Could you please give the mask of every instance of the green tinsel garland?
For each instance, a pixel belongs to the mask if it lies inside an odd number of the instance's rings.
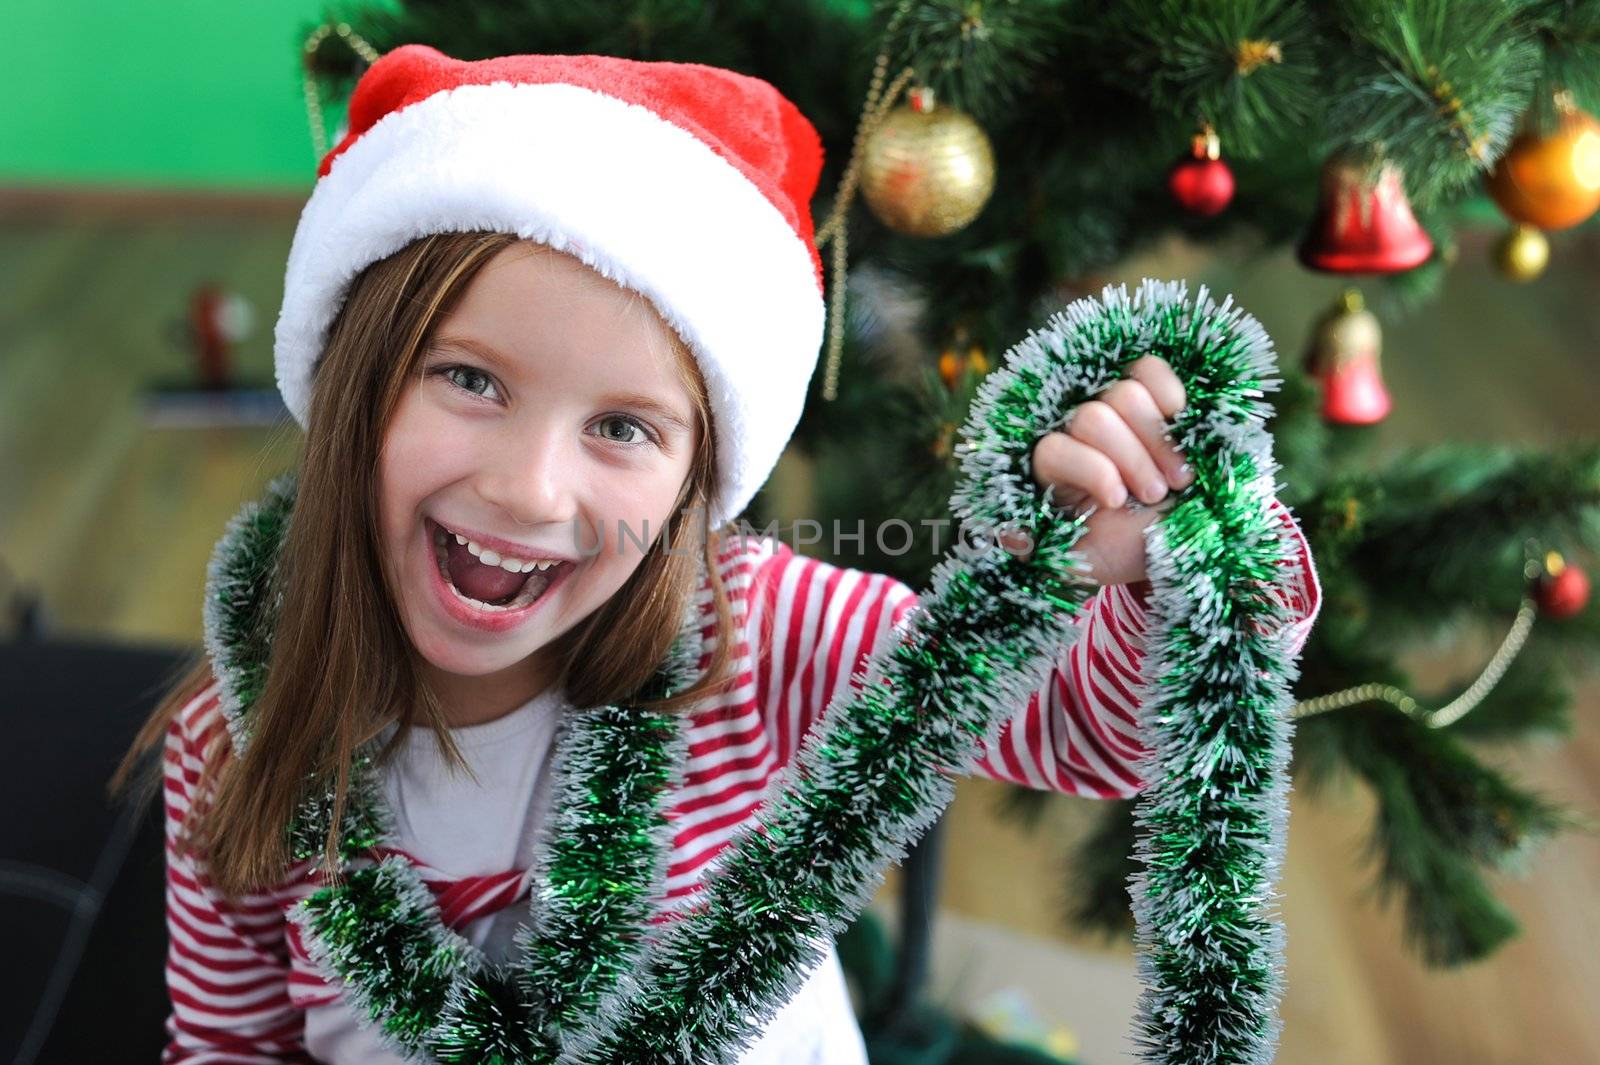
[[[264,688],[272,635],[281,601],[277,567],[278,549],[292,513],[297,481],[291,474],[273,480],[262,499],[246,505],[228,524],[208,564],[203,617],[204,642],[220,692],[221,704],[235,755],[244,756],[251,738],[249,711]],[[350,773],[350,800],[346,806],[339,837],[340,854],[348,859],[364,853],[387,833],[389,826],[383,822],[372,760],[377,745],[369,744],[357,751]],[[321,855],[333,814],[332,793],[309,779],[305,799],[288,831],[292,855],[299,861]]]
[[[994,732],[1045,678],[1091,585],[1073,579],[1084,520],[1061,515],[1031,478],[1031,452],[1038,439],[1149,353],[1163,357],[1186,385],[1188,402],[1172,429],[1197,478],[1146,537],[1152,596],[1140,724],[1150,749],[1141,777],[1152,782],[1139,801],[1143,871],[1135,885],[1144,992],[1138,1026],[1146,1060],[1190,1064],[1270,1061],[1276,1042],[1282,939],[1267,901],[1281,857],[1286,818],[1290,685],[1298,672],[1283,631],[1284,610],[1267,592],[1290,548],[1283,529],[1268,516],[1272,462],[1263,394],[1278,386],[1271,343],[1257,322],[1227,302],[1218,308],[1203,290],[1191,306],[1185,285],[1145,282],[1131,300],[1123,288],[1077,302],[1013,348],[981,387],[960,444],[963,478],[951,508],[965,526],[1023,531],[1035,545],[1028,561],[1000,551],[960,552],[940,563],[901,643],[873,659],[860,689],[843,693],[797,756],[792,784],[761,813],[762,832],[745,831],[706,888],[706,911],[676,925],[647,954],[649,970],[619,1016],[596,1019],[607,1032],[584,1061],[729,1061],[820,957],[826,936],[840,930],[865,904],[886,868],[937,815],[952,794],[948,770],[970,766],[978,738]]]
[[[309,953],[341,980],[398,1053],[454,1062],[554,1060],[563,1028],[596,1007],[634,960],[670,847],[670,825],[659,809],[660,799],[680,777],[686,750],[679,716],[611,706],[571,714],[561,723],[550,841],[541,850],[530,905],[533,920],[514,940],[520,966],[494,966],[476,947],[444,926],[433,898],[408,861],[392,858],[348,872],[344,883],[322,889],[299,904],[292,917],[304,925]],[[205,635],[235,750],[243,754],[250,740],[250,712],[261,691],[279,599],[274,583],[277,555],[292,512],[297,481],[289,475],[273,481],[262,500],[248,505],[229,524],[208,566]],[[359,859],[386,836],[392,823],[376,780],[377,739],[357,752],[338,851],[346,860]],[[662,698],[692,683],[701,645],[699,605],[690,600],[670,657],[641,695]],[[331,786],[312,778],[288,834],[295,859],[321,856],[333,806]]]
[[[1074,549],[1086,517],[1063,515],[1031,480],[1032,446],[1147,353],[1164,357],[1185,384],[1189,400],[1172,429],[1197,478],[1147,534],[1150,632],[1140,703],[1145,742],[1135,907],[1145,990],[1138,1027],[1146,1061],[1191,1064],[1269,1062],[1277,1041],[1282,939],[1270,902],[1286,826],[1290,685],[1299,672],[1282,630],[1283,609],[1267,592],[1289,551],[1286,533],[1268,514],[1271,456],[1263,394],[1277,386],[1271,343],[1253,317],[1176,283],[1145,282],[1131,299],[1123,288],[1075,303],[1016,346],[982,385],[960,445],[964,478],[951,507],[970,535],[940,564],[896,646],[879,651],[795,755],[787,785],[735,839],[706,880],[703,906],[642,945],[641,840],[665,846],[654,819],[664,786],[630,789],[634,774],[664,763],[666,728],[636,729],[637,713],[614,718],[618,742],[594,746],[594,761],[565,752],[563,802],[587,798],[589,804],[554,827],[551,855],[578,848],[577,882],[615,858],[633,886],[611,916],[588,924],[580,906],[556,921],[539,910],[581,895],[537,898],[519,969],[493,967],[441,923],[426,889],[396,861],[367,868],[302,903],[320,959],[347,982],[399,1050],[456,1061],[731,1062],[821,959],[829,939],[862,909],[885,872],[953,796],[950,771],[965,771],[1011,713],[1042,685],[1092,589]],[[1027,534],[1034,548],[1026,560],[997,547],[993,535],[1005,528]],[[589,828],[615,829],[603,844]]]

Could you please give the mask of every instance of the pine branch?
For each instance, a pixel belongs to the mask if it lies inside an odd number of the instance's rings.
[[[916,65],[920,82],[932,87],[940,98],[984,120],[994,120],[1017,99],[1037,70],[1053,59],[1051,44],[1062,37],[1068,24],[1067,6],[1027,0],[880,0],[875,20],[885,33],[882,45],[892,57],[890,70]]]
[[[1121,60],[1115,74],[1144,94],[1154,110],[1187,119],[1194,126],[1210,121],[1219,134],[1225,154],[1239,158],[1258,158],[1267,146],[1280,139],[1282,129],[1302,126],[1315,112],[1315,44],[1310,23],[1297,0],[1206,0],[1200,3],[1173,4],[1167,0],[1140,0],[1109,7],[1104,18],[1088,26],[1096,47]]]
[[[476,59],[521,51],[612,54],[644,59],[681,61],[697,55],[702,62],[717,62],[704,57],[717,48],[712,28],[715,7],[700,0],[600,0],[584,5],[532,4],[516,0],[477,0],[469,5],[444,0],[409,0],[401,7],[374,5],[362,11],[358,21],[371,41],[383,51],[408,42],[427,43],[458,59]]]
[[[1524,23],[1536,40],[1544,58],[1538,85],[1533,93],[1534,109],[1531,119],[1533,127],[1548,130],[1554,125],[1555,114],[1551,102],[1554,92],[1561,89],[1571,90],[1581,106],[1591,110],[1600,105],[1600,6],[1588,0],[1524,0]]]
[[[1484,882],[1481,870],[1515,868],[1546,838],[1578,823],[1570,814],[1516,785],[1474,758],[1448,730],[1435,730],[1398,713],[1359,708],[1327,715],[1321,731],[1338,745],[1347,767],[1371,788],[1378,805],[1367,847],[1367,859],[1377,863],[1376,892],[1381,899],[1402,902],[1407,941],[1431,966],[1453,966],[1484,957],[1517,931],[1516,922]]]
[[[1347,523],[1352,511],[1360,527],[1344,534],[1349,565],[1358,576],[1364,593],[1395,631],[1425,629],[1458,612],[1513,608],[1522,591],[1520,552],[1525,537],[1547,544],[1581,544],[1592,550],[1600,548],[1600,446],[1580,445],[1550,455],[1510,448],[1449,445],[1431,448],[1404,456],[1359,489],[1346,482],[1340,489],[1359,502],[1340,505],[1337,513],[1324,506],[1317,520],[1321,528]]]
[[[1341,27],[1351,46],[1348,60],[1337,67],[1327,120],[1330,145],[1373,144],[1404,171],[1411,196],[1421,204],[1432,204],[1465,190],[1504,150],[1531,95],[1541,59],[1530,29],[1516,19],[1516,6],[1496,0],[1342,0]]]

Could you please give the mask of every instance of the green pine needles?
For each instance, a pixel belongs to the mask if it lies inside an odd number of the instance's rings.
[[[403,860],[369,861],[295,908],[313,956],[405,1057],[456,1062],[733,1062],[823,957],[830,939],[863,909],[885,873],[952,798],[952,780],[1045,681],[1093,587],[1075,550],[1087,516],[1063,514],[1031,480],[1032,446],[1149,353],[1167,359],[1187,387],[1188,403],[1171,428],[1197,479],[1147,532],[1151,625],[1140,711],[1146,741],[1134,887],[1144,990],[1137,1026],[1146,1061],[1189,1064],[1270,1062],[1277,1040],[1283,938],[1271,902],[1286,830],[1290,687],[1297,674],[1269,588],[1288,553],[1288,531],[1268,517],[1273,463],[1263,395],[1278,386],[1271,343],[1253,317],[1176,283],[1144,282],[1132,297],[1121,287],[1073,304],[1018,344],[981,386],[960,443],[963,481],[950,501],[963,533],[891,646],[879,648],[806,739],[779,791],[715,862],[698,907],[652,928],[669,837],[661,811],[684,758],[677,720],[614,707],[575,713],[559,748],[559,803],[538,867],[530,918],[508,963],[495,963],[443,925],[429,892]],[[260,676],[270,638],[243,621],[267,617],[232,574],[265,580],[286,513],[244,513],[218,548],[209,600],[220,620],[214,662],[227,673],[231,726],[248,733],[248,678]],[[669,692],[689,680],[698,638],[690,621],[656,683]],[[1030,552],[1002,549],[1003,532],[1028,540]],[[374,807],[356,824],[387,823]]]

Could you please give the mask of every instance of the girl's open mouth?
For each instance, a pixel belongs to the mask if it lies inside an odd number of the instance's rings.
[[[575,565],[570,561],[546,559],[503,559],[489,551],[480,551],[465,538],[446,529],[430,519],[428,523],[435,562],[444,583],[461,604],[475,611],[506,614],[522,610],[533,605]]]

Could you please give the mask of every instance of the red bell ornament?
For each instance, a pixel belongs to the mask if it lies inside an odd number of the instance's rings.
[[[1297,250],[1300,261],[1310,269],[1343,274],[1388,274],[1412,269],[1426,261],[1433,252],[1433,243],[1412,212],[1399,167],[1391,162],[1383,162],[1374,178],[1361,153],[1347,152],[1333,154],[1323,167],[1318,212]]]
[[[1177,161],[1169,171],[1167,183],[1170,194],[1183,209],[1191,214],[1208,217],[1218,214],[1230,203],[1235,191],[1235,179],[1227,163],[1220,158],[1220,140],[1208,123],[1194,138],[1190,153]]]
[[[1390,411],[1392,403],[1381,377],[1381,329],[1375,316],[1365,308],[1361,294],[1356,289],[1346,289],[1338,303],[1317,322],[1307,360],[1307,372],[1320,382],[1323,396],[1321,414],[1326,423],[1343,425],[1366,425],[1381,421]]]

